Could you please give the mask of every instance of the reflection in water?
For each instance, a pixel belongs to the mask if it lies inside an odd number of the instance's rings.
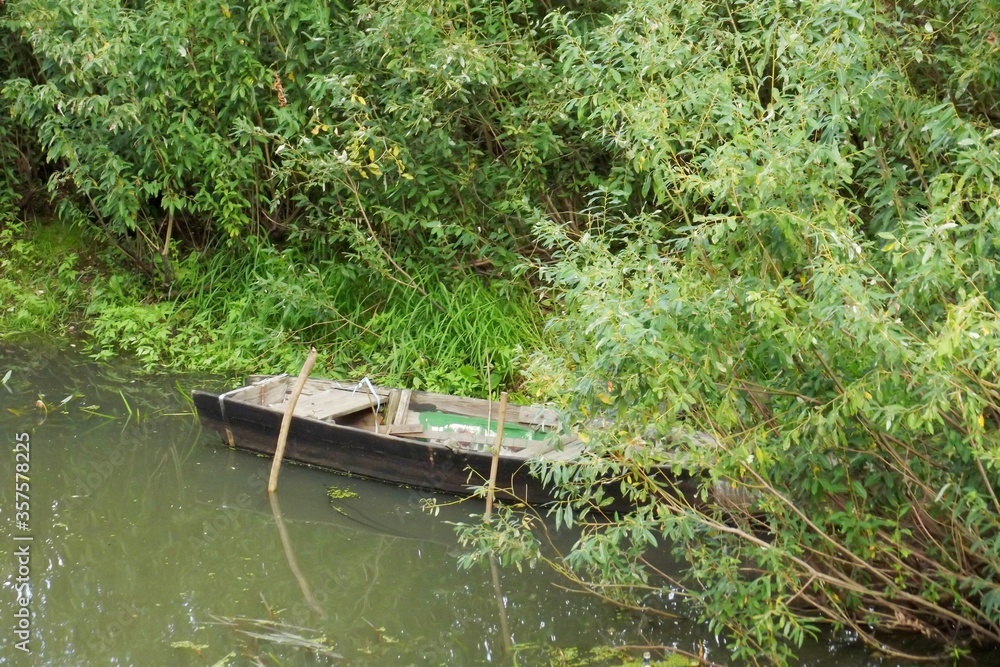
[[[304,599],[310,608],[324,619],[325,613],[313,595],[308,582],[302,572],[295,555],[281,511],[279,500],[276,493],[268,493],[269,500],[275,523],[278,529],[286,559],[292,573],[298,582],[303,594]]]
[[[314,652],[280,641],[289,634],[324,639],[353,665],[426,665],[549,664],[550,650],[585,652],[592,647],[673,643],[693,652],[701,642],[712,647],[711,658],[727,661],[716,640],[699,624],[638,619],[587,596],[565,594],[546,570],[506,571],[491,563],[489,569],[458,570],[455,539],[448,523],[482,512],[481,502],[443,508],[441,517],[420,511],[422,493],[290,465],[284,470],[279,499],[268,500],[265,490],[267,459],[217,446],[216,437],[203,433],[189,410],[187,394],[193,387],[219,388],[224,378],[139,377],[126,368],[92,365],[76,355],[0,344],[0,378],[11,369],[10,392],[0,387],[0,439],[9,444],[16,433],[29,431],[32,444],[32,656],[21,655],[9,630],[0,631],[0,663],[55,666],[102,665],[207,665],[233,653],[230,665],[251,664],[254,650],[287,666],[333,664]],[[7,629],[14,610],[16,562],[6,556],[0,563],[0,611]],[[862,665],[863,655],[831,644],[817,648],[817,664]],[[3,541],[11,545],[13,484],[0,483],[0,516],[5,516]],[[347,488],[359,497],[340,500],[335,512],[325,492],[328,484]],[[254,639],[212,619],[242,619],[263,636]],[[9,481],[13,458],[8,455],[0,469]],[[33,406],[42,393],[48,413]]]
[[[499,569],[496,558],[491,555],[489,562],[491,573],[491,577],[498,608],[498,616],[500,623],[501,639],[503,643],[503,656],[509,655],[513,646],[506,609],[506,601],[503,595],[499,573]]]

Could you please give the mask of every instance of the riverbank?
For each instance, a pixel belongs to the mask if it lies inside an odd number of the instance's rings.
[[[5,304],[0,320],[5,335],[40,333],[68,339],[98,360],[121,354],[133,356],[147,369],[214,372],[233,375],[294,370],[308,346],[316,345],[323,351],[317,372],[341,377],[370,375],[395,384],[465,395],[483,395],[500,386],[517,387],[524,358],[542,346],[540,309],[527,286],[512,280],[422,268],[405,278],[380,275],[330,251],[316,253],[290,245],[282,247],[262,241],[228,244],[211,252],[188,251],[175,260],[171,285],[157,284],[125,267],[114,248],[101,247],[85,228],[56,222],[8,225],[0,234],[0,299]]]
[[[873,650],[913,662],[1000,646],[1000,248],[1000,183],[998,3],[702,3],[636,0],[569,3],[360,2],[344,8],[297,0],[237,5],[6,0],[0,14],[0,230],[10,230],[1,249],[3,331],[52,331],[99,359],[130,354],[148,369],[206,369],[223,374],[297,369],[310,343],[325,352],[316,374],[366,376],[383,383],[481,397],[497,386],[556,399],[566,422],[588,445],[588,466],[543,471],[567,491],[560,519],[587,532],[558,565],[596,592],[654,616],[681,590],[737,659],[793,665],[802,645],[830,625],[850,630]],[[650,474],[667,452],[753,502],[703,510],[676,503],[671,487]],[[513,514],[475,541],[483,556],[531,562],[534,526]],[[594,523],[610,475],[643,509]],[[687,564],[680,581],[663,581],[646,563],[667,544]],[[26,209],[76,227],[16,223]],[[930,648],[913,646],[900,631],[929,638]]]

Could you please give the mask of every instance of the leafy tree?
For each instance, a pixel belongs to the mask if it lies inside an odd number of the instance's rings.
[[[524,285],[509,284],[521,255],[537,248],[530,234],[539,192],[562,211],[575,209],[553,184],[582,165],[560,168],[561,140],[535,120],[557,107],[544,99],[553,87],[540,17],[531,7],[462,2],[319,4],[312,2],[260,2],[242,6],[220,3],[17,0],[8,3],[3,25],[22,39],[16,47],[33,56],[31,72],[11,71],[2,88],[5,107],[46,149],[31,161],[50,170],[49,189],[63,219],[96,232],[131,270],[94,278],[85,306],[99,357],[126,348],[150,364],[240,367],[258,359],[296,359],[294,350],[273,351],[299,333],[338,350],[339,362],[425,383],[477,391],[515,375],[516,340],[533,339],[537,314]],[[424,326],[425,339],[389,331],[425,311],[414,295],[430,302],[442,327]],[[477,333],[474,322],[492,312],[511,312],[509,321]],[[19,309],[19,325],[40,309]],[[371,335],[376,354],[357,341]],[[450,326],[452,335],[426,341]]]
[[[9,105],[0,100],[0,222],[5,226],[14,222],[19,217],[19,209],[38,205],[36,193],[44,166],[39,149],[30,130],[14,118]],[[36,69],[31,52],[12,32],[0,26],[0,82],[11,78],[31,76]],[[0,4],[0,23],[3,19],[6,11],[4,6]]]
[[[997,285],[1000,202],[996,85],[1000,55],[993,32],[998,10],[994,4],[937,2],[879,7],[857,2],[737,3],[633,0],[616,6],[605,24],[580,37],[568,12],[551,18],[566,29],[557,56],[569,89],[564,109],[602,128],[592,136],[615,156],[592,227],[583,235],[553,222],[538,224],[538,233],[558,260],[542,269],[560,304],[549,331],[563,353],[538,356],[532,369],[539,391],[563,396],[577,429],[591,444],[591,456],[578,466],[548,465],[541,473],[562,485],[567,498],[555,515],[585,529],[566,562],[590,588],[632,604],[661,587],[647,554],[664,541],[688,561],[687,589],[711,627],[729,631],[734,655],[782,663],[823,622],[851,628],[866,642],[894,654],[888,630],[921,632],[956,653],[975,642],[1000,642],[1000,470]],[[465,538],[514,560],[539,556],[534,538],[513,517],[492,530],[468,528]],[[657,467],[704,474],[695,499],[651,471]],[[594,523],[607,503],[608,480],[639,508]]]
[[[19,77],[6,82],[5,96],[20,119],[34,129],[56,170],[49,187],[58,196],[65,215],[90,221],[146,274],[171,280],[170,246],[178,236],[203,244],[215,235],[259,234],[276,224],[270,208],[274,198],[265,169],[271,158],[268,147],[249,142],[237,147],[231,136],[238,121],[277,111],[269,68],[277,48],[276,23],[268,14],[273,2],[237,16],[224,4],[154,2],[125,7],[117,2],[68,3],[51,0],[9,2],[7,25],[21,33],[39,61],[37,81]]]
[[[432,253],[435,263],[466,269],[508,271],[533,247],[531,224],[545,213],[573,219],[581,206],[580,194],[596,186],[576,122],[562,111],[546,9],[528,4],[432,0],[347,4],[265,0],[245,6],[164,1],[123,4],[114,0],[13,0],[5,24],[29,45],[38,61],[36,77],[16,76],[5,81],[5,97],[17,118],[35,131],[56,171],[49,184],[67,216],[96,226],[148,277],[172,283],[171,246],[217,247],[231,239],[261,238],[350,253],[364,265],[416,287],[408,272]]]

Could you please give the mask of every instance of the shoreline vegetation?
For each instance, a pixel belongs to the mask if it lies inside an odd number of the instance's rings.
[[[169,291],[162,291],[118,261],[116,250],[104,248],[89,230],[78,225],[51,220],[10,223],[0,234],[0,301],[6,305],[0,317],[3,334],[42,333],[71,339],[98,361],[122,354],[134,357],[145,370],[208,371],[235,377],[253,373],[283,372],[301,365],[303,350],[313,343],[324,350],[316,372],[336,376],[372,376],[427,390],[479,395],[517,384],[525,351],[541,348],[542,317],[530,288],[509,280],[440,274],[435,267],[415,272],[420,285],[405,286],[354,266],[345,257],[326,258],[266,243],[249,247],[226,247],[213,252],[192,252],[176,263],[176,277]]]
[[[1000,643],[1000,91],[1000,7],[989,1],[755,3],[665,0],[540,3],[434,0],[214,3],[8,0],[0,8],[0,334],[43,332],[80,341],[95,358],[131,354],[147,367],[239,373],[295,370],[310,344],[325,353],[318,375],[374,377],[390,384],[480,397],[507,388],[557,405],[591,448],[582,464],[538,471],[565,489],[555,518],[583,530],[573,550],[552,563],[582,588],[644,613],[663,614],[662,596],[678,590],[739,661],[789,665],[802,642],[830,626],[852,632],[878,654],[902,661],[960,657]],[[469,565],[495,554],[508,564],[544,563],[534,523],[505,508],[488,524],[462,527]],[[704,491],[727,486],[742,503],[690,506],[647,471],[677,453],[706,474]],[[635,512],[603,518],[601,481],[613,475],[639,503]],[[648,556],[666,545],[688,565],[683,581],[665,581]]]

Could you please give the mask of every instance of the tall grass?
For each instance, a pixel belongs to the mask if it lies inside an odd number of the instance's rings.
[[[82,229],[55,222],[10,225],[0,233],[0,336],[21,333],[79,331],[87,335],[81,341],[98,360],[122,354],[135,355],[148,370],[207,370],[235,376],[243,373],[296,371],[309,345],[316,345],[321,353],[316,372],[347,378],[369,376],[381,382],[437,391],[481,396],[500,387],[517,388],[521,361],[542,345],[539,308],[526,284],[429,266],[411,268],[405,282],[364,268],[346,258],[312,249],[284,248],[251,241],[249,245],[235,244],[211,253],[191,252],[176,261],[176,278],[169,293],[149,284],[144,276],[120,267],[108,250],[100,257]]]
[[[357,351],[361,364],[372,372],[412,387],[469,394],[484,394],[502,385],[511,386],[515,381],[522,350],[530,353],[541,344],[538,310],[527,291],[508,283],[482,281],[477,275],[447,280],[435,280],[435,274],[428,272],[416,276],[428,297],[412,288],[393,283],[385,293],[383,305],[372,311],[364,326],[375,335],[366,337]]]

